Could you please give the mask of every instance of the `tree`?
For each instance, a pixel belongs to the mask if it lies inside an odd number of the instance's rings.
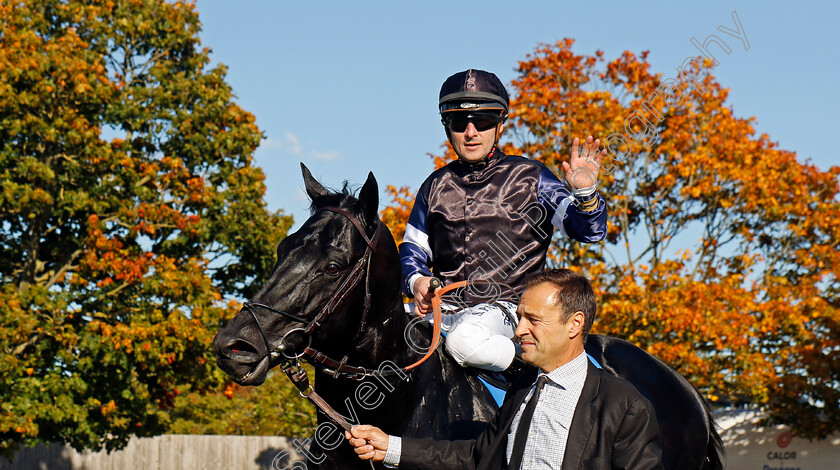
[[[576,267],[593,279],[601,302],[595,332],[626,338],[666,361],[714,400],[755,403],[770,411],[771,420],[790,424],[797,435],[819,438],[840,429],[840,258],[836,241],[840,235],[839,166],[823,172],[814,165],[797,161],[795,153],[779,149],[767,135],[756,135],[751,119],[736,118],[733,109],[725,104],[728,93],[713,77],[711,62],[689,57],[673,79],[650,73],[646,52],[638,56],[628,51],[608,62],[600,51],[592,56],[572,52],[573,40],[567,39],[552,45],[542,45],[518,65],[505,151],[538,159],[562,176],[561,161],[568,159],[573,137],[600,136],[611,155],[603,164],[598,186],[608,202],[608,238],[603,244],[583,245],[556,238],[549,254],[549,265]]]
[[[172,425],[169,432],[182,434],[278,435],[282,436],[303,437],[314,435],[317,425],[315,407],[307,400],[301,397],[298,390],[280,370],[270,373],[264,384],[258,387],[247,387],[231,383],[222,391],[211,393],[181,393],[175,399],[175,407],[172,413]],[[305,365],[311,378],[314,374],[312,366]]]
[[[413,202],[413,195],[407,187],[396,188],[394,185],[387,185],[385,192],[391,196],[392,200],[392,205],[385,207],[381,213],[380,217],[384,223],[388,226],[397,244],[402,242]]]
[[[209,68],[209,50],[199,48],[199,20],[192,4],[159,0],[89,1],[15,0],[0,3],[0,275],[0,425],[0,451],[9,456],[20,442],[64,441],[79,449],[118,448],[132,436],[156,435],[168,429],[173,402],[180,389],[201,390],[224,387],[225,380],[216,367],[209,342],[219,325],[236,312],[232,298],[248,297],[255,278],[266,276],[274,264],[274,247],[292,225],[291,217],[268,212],[263,201],[264,174],[252,165],[253,153],[262,137],[253,116],[236,104],[222,65]]]

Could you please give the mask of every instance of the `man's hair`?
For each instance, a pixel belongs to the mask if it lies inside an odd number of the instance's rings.
[[[556,304],[552,306],[560,310],[562,323],[567,323],[575,312],[580,311],[584,313],[585,319],[583,334],[584,342],[593,324],[597,311],[597,304],[594,291],[588,279],[568,269],[553,269],[528,275],[523,282],[526,289],[545,283],[552,285],[557,290]]]

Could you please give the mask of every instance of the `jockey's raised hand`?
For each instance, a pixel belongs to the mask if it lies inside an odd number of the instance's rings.
[[[600,166],[607,153],[606,149],[603,149],[599,152],[600,139],[595,139],[593,143],[593,138],[590,134],[581,147],[579,138],[574,138],[570,158],[568,162],[562,162],[566,182],[572,190],[593,187],[597,185],[597,181]]]

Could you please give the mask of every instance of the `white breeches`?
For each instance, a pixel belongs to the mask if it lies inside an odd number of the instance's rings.
[[[516,305],[509,302],[497,302],[509,310],[511,316],[506,315],[498,306],[491,304],[479,304],[462,310],[455,314],[446,314],[447,306],[443,306],[442,329],[447,332],[445,343],[446,350],[462,367],[472,366],[493,371],[504,371],[513,361],[515,354],[515,347],[512,341],[516,327]],[[426,316],[431,322],[432,315]]]

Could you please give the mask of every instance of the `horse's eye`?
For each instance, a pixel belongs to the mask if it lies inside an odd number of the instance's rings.
[[[340,267],[338,264],[334,263],[329,263],[325,269],[328,274],[333,275],[338,275],[341,271]]]

